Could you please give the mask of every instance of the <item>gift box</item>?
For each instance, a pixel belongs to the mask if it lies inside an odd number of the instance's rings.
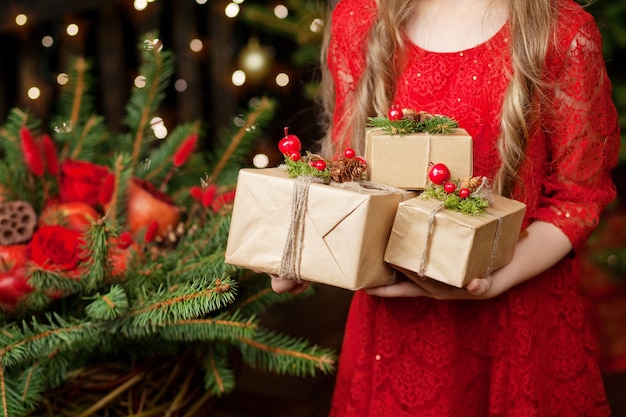
[[[368,162],[367,179],[373,182],[409,190],[422,190],[429,184],[428,173],[430,163],[444,163],[450,170],[451,178],[462,178],[472,176],[473,169],[472,144],[472,137],[463,129],[457,128],[446,134],[414,133],[401,135],[391,135],[383,129],[371,129],[367,131],[365,158]]]
[[[301,178],[290,178],[283,167],[260,169],[242,169],[239,173],[225,257],[226,263],[257,271],[284,276],[285,270],[296,274],[293,278],[326,284],[351,290],[390,284],[394,279],[396,271],[384,262],[383,257],[398,205],[401,201],[416,196],[415,193],[365,182],[335,183],[328,184],[315,182],[303,183]],[[295,202],[300,202],[300,207],[294,211]]]
[[[491,203],[485,212],[473,216],[444,208],[443,203],[435,198],[427,198],[423,195],[400,203],[385,254],[385,260],[414,280],[420,280],[426,277],[457,287],[464,287],[471,279],[485,275],[509,262],[512,258],[526,209],[523,203],[496,195],[491,195]]]

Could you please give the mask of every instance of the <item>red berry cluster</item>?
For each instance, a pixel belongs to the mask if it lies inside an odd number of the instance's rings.
[[[288,127],[284,127],[284,137],[280,140],[278,144],[278,148],[284,156],[289,158],[294,161],[298,161],[301,157],[300,153],[301,147],[301,142],[299,138],[295,135],[288,133]]]
[[[309,154],[303,159],[301,152],[301,142],[298,136],[288,133],[288,127],[284,127],[284,135],[280,140],[278,144],[279,151],[287,158],[295,162],[302,160],[307,163],[312,167],[320,171],[324,171],[329,167],[330,163],[318,155]],[[368,166],[365,159],[359,156],[357,156],[355,150],[351,148],[346,148],[340,158],[358,161],[364,167]]]
[[[431,166],[428,175],[431,182],[437,185],[442,185],[444,190],[447,194],[451,194],[457,191],[457,183],[450,181],[450,170],[444,163],[438,163]],[[471,193],[470,189],[466,187],[463,187],[458,190],[458,196],[463,199],[470,197]]]

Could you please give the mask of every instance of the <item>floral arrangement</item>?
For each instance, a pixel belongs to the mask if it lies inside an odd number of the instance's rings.
[[[209,152],[200,152],[202,133],[200,122],[177,125],[165,139],[156,139],[149,121],[156,115],[173,68],[173,57],[154,35],[148,35],[139,48],[144,61],[140,71],[146,78],[146,88],[134,87],[127,105],[126,132],[114,135],[95,112],[89,89],[89,64],[77,57],[60,98],[59,110],[48,129],[25,109],[13,109],[0,130],[0,292],[0,416],[57,415],[75,410],[77,416],[105,409],[106,415],[166,415],[186,404],[189,415],[212,399],[230,393],[236,385],[236,367],[239,362],[264,370],[300,376],[333,370],[334,352],[262,327],[258,317],[270,306],[293,297],[271,292],[269,278],[223,263],[236,180],[244,156],[248,154],[275,106],[266,97],[253,102],[244,124],[226,131]],[[161,385],[176,396],[144,392],[127,395],[138,400],[116,407],[116,399],[123,393],[156,378],[164,378]],[[83,390],[101,384],[109,390],[94,398]],[[185,389],[191,378],[199,383],[200,390]],[[172,364],[165,367],[146,365],[155,362]]]

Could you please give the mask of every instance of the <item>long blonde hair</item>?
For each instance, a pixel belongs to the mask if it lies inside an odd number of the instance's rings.
[[[542,76],[547,52],[551,39],[556,18],[557,0],[509,0],[509,25],[511,33],[510,45],[512,68],[500,115],[501,125],[498,147],[502,163],[494,179],[494,190],[503,195],[510,195],[518,179],[518,172],[525,158],[525,151],[530,131],[535,120],[539,102],[543,99],[542,90],[544,83]],[[378,16],[369,33],[365,70],[347,107],[351,110],[342,115],[341,128],[335,141],[350,143],[359,152],[363,151],[366,124],[368,116],[386,115],[395,91],[395,82],[402,67],[404,49],[402,29],[412,16],[415,0],[378,0]],[[324,128],[327,133],[321,144],[323,154],[332,154],[334,146],[331,136],[334,105],[334,86],[326,65],[326,59],[330,34],[328,21],[322,52],[322,79],[319,98],[322,105]]]

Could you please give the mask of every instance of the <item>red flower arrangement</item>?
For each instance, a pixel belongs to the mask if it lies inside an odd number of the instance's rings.
[[[156,244],[172,233],[180,222],[184,209],[175,204],[172,198],[147,180],[131,177],[126,184],[120,184],[120,178],[111,168],[88,161],[70,158],[59,159],[56,148],[50,136],[46,134],[36,137],[27,126],[22,126],[19,133],[23,162],[35,181],[40,181],[44,196],[41,211],[37,216],[29,203],[21,201],[18,206],[28,213],[16,212],[14,201],[4,201],[4,195],[11,195],[10,190],[0,190],[0,249],[0,309],[11,310],[27,295],[35,290],[28,279],[33,270],[57,273],[68,279],[79,280],[90,265],[89,253],[86,249],[86,236],[92,225],[106,218],[113,205],[118,204],[117,190],[124,185],[125,221],[119,234],[108,242],[108,256],[111,278],[122,278],[134,256],[142,256],[147,244]],[[233,202],[234,191],[218,192],[216,184],[204,187],[192,186],[188,193],[205,209],[216,213]],[[197,145],[198,135],[194,132],[182,141],[174,153],[171,161],[173,169],[178,169],[187,162]],[[174,171],[169,171],[162,186],[172,177]]]

